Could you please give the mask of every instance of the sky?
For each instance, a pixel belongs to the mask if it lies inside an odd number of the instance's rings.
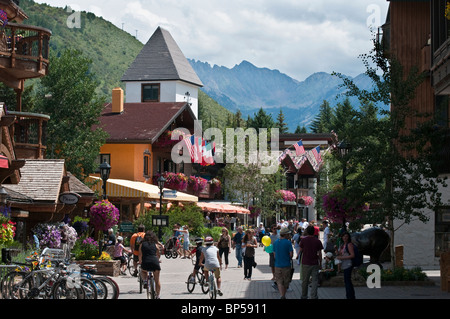
[[[131,34],[145,44],[159,25],[169,31],[186,57],[192,59],[230,68],[246,60],[258,67],[278,70],[301,82],[315,72],[338,72],[351,76],[355,76],[365,71],[359,55],[369,53],[372,47],[373,32],[385,22],[389,2],[385,0],[241,0],[135,0],[128,1],[106,0],[34,0],[36,2],[64,8],[68,6],[74,10],[92,12]]]

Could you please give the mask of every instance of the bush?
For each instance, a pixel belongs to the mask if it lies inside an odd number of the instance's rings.
[[[424,281],[428,279],[427,275],[422,270],[420,267],[416,267],[409,269],[402,267],[396,267],[393,269],[381,269],[381,281]],[[370,274],[365,269],[361,269],[360,273],[366,280]]]

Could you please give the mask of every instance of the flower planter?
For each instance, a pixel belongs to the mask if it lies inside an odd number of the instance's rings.
[[[111,260],[107,261],[103,260],[80,260],[75,262],[79,265],[94,265],[97,270],[96,274],[100,275],[111,276],[119,276],[120,274],[120,261],[118,260]]]

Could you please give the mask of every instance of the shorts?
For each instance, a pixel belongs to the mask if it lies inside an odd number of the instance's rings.
[[[126,264],[126,260],[124,256],[120,256],[118,257],[114,257],[114,260],[119,260],[121,261],[121,265],[122,265]]]
[[[184,241],[183,244],[183,249],[185,250],[189,250],[189,246],[190,242],[188,241]]]
[[[291,281],[291,267],[286,267],[278,268],[280,267],[275,267],[275,276],[277,284],[282,286],[284,287],[288,287]]]
[[[146,271],[160,271],[161,269],[160,264],[158,263],[142,263],[141,268]]]
[[[220,268],[214,268],[212,269],[211,270],[215,269],[214,270],[214,274],[216,279],[219,279],[221,276],[220,272]],[[205,266],[204,268],[204,271],[209,271],[209,268],[208,270]]]

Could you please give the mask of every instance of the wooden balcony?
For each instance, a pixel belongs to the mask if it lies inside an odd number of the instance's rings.
[[[300,188],[289,188],[288,190],[292,192],[296,195],[297,201],[299,200],[297,199],[303,196],[308,196],[308,189]]]
[[[10,133],[14,140],[14,146],[16,154],[16,158],[21,159],[43,159],[46,151],[46,133],[47,123],[50,118],[48,115],[33,113],[8,111],[8,115],[14,115],[16,118],[13,126],[10,127],[11,132]]]
[[[0,31],[0,81],[4,83],[8,86],[17,90],[23,90],[23,81],[32,78],[38,78],[47,75],[49,62],[49,42],[51,35],[51,31],[44,28],[13,23],[8,23],[5,27],[3,31]]]
[[[436,95],[450,95],[450,37],[433,53],[433,59],[431,68],[432,80],[432,84],[435,90]]]

